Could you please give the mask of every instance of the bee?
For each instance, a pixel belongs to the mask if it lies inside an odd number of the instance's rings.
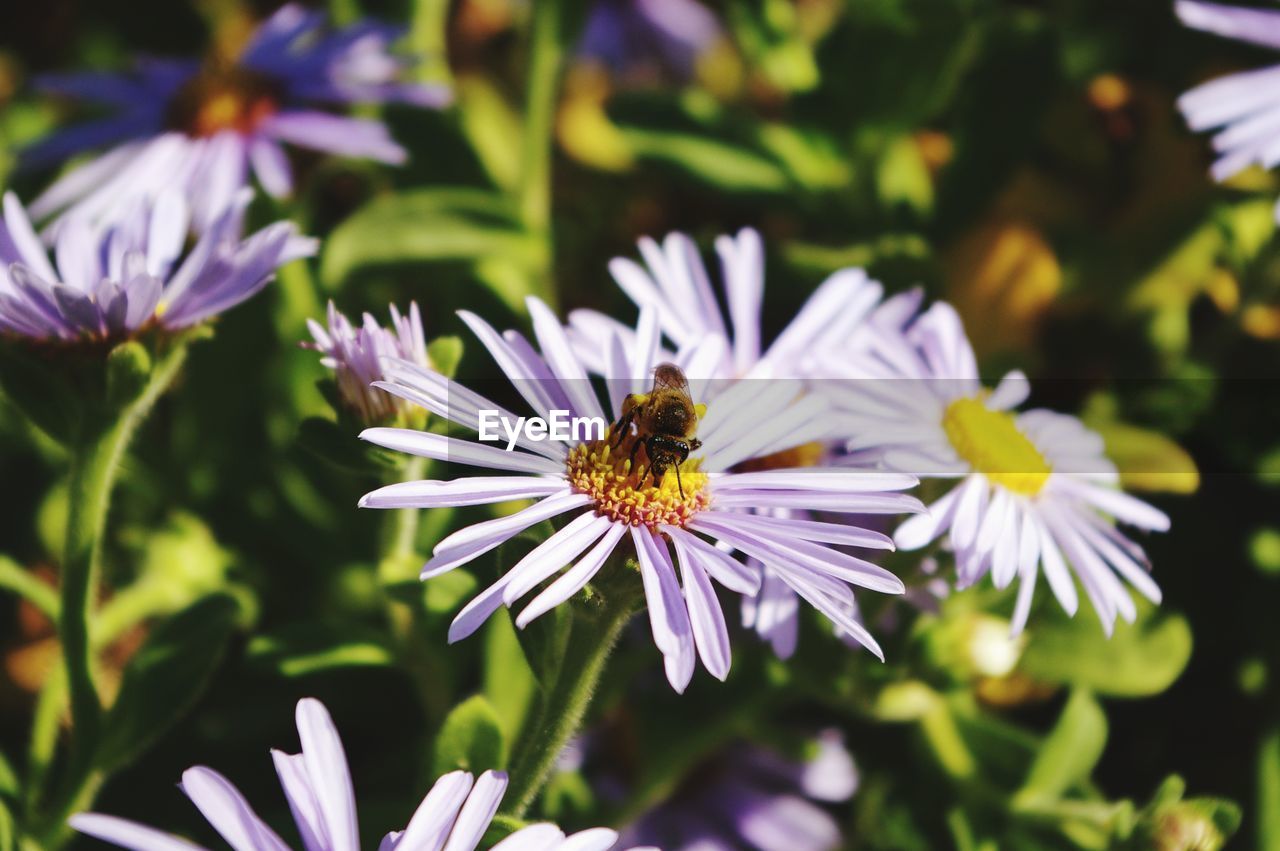
[[[653,387],[648,394],[629,394],[623,402],[621,415],[611,430],[615,448],[631,431],[632,424],[636,425],[635,440],[631,452],[631,461],[634,468],[636,452],[644,444],[650,467],[639,480],[642,484],[647,476],[652,476],[655,484],[660,484],[667,469],[674,466],[681,497],[685,498],[680,477],[680,465],[703,444],[695,435],[699,418],[705,415],[706,405],[693,403],[687,378],[679,367],[670,363],[662,363],[655,368]]]

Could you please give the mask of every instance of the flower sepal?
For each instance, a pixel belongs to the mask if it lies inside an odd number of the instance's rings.
[[[1161,784],[1150,803],[1138,813],[1133,831],[1119,847],[1125,849],[1157,849],[1161,851],[1216,851],[1224,846],[1229,838],[1239,829],[1242,817],[1240,807],[1228,800],[1220,798],[1183,798],[1186,786],[1185,781],[1177,775],[1171,775]]]
[[[146,335],[107,347],[96,342],[74,347],[9,344],[0,344],[0,387],[5,395],[36,427],[59,443],[67,444],[89,420],[115,420],[140,403],[148,407],[170,385],[184,359],[189,341],[209,335],[207,328],[172,335]]]

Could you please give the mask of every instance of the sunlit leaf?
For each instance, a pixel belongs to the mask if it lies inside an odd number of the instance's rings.
[[[1101,756],[1107,739],[1107,723],[1105,714],[1087,690],[1077,688],[1071,694],[1056,724],[1038,751],[1024,784],[1015,797],[1015,806],[1042,801],[1051,801],[1060,798],[1073,786],[1089,777]]]
[[[395,657],[381,633],[371,630],[316,623],[304,623],[255,636],[249,644],[247,651],[248,662],[287,677],[299,677],[333,669],[356,667],[380,667],[394,664]]]
[[[486,770],[505,768],[507,756],[506,741],[498,715],[484,696],[475,695],[455,707],[446,718],[436,739],[433,774],[437,776],[460,769],[477,774]]]
[[[518,227],[509,203],[499,195],[478,190],[435,188],[405,192],[376,199],[338,226],[327,239],[321,259],[321,276],[328,287],[335,287],[353,273],[370,267],[444,261],[474,261],[495,255],[530,266],[540,262],[543,250],[539,241],[527,235]]]
[[[779,166],[766,157],[740,146],[687,132],[652,130],[628,126],[622,128],[625,139],[639,157],[673,166],[692,178],[725,191],[756,193],[775,193],[783,191],[789,186],[788,178]]]
[[[1158,694],[1174,682],[1186,666],[1192,650],[1192,637],[1185,618],[1176,613],[1164,611],[1157,613],[1148,605],[1142,605],[1136,624],[1117,623],[1114,635],[1108,640],[1094,618],[1083,612],[1072,620],[1063,616],[1046,617],[1029,629],[1030,637],[1019,667],[1023,673],[1041,681],[1078,685],[1104,695],[1136,697]]]

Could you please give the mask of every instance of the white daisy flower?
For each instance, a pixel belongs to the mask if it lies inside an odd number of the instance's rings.
[[[850,382],[845,404],[861,418],[861,427],[850,448],[880,450],[888,467],[928,478],[957,478],[958,484],[929,507],[929,513],[904,521],[893,537],[900,549],[917,549],[944,535],[955,553],[959,587],[967,587],[989,572],[999,589],[1021,580],[1012,624],[1016,634],[1025,625],[1037,577],[1041,570],[1064,610],[1074,615],[1078,605],[1074,571],[1109,634],[1118,615],[1132,623],[1137,609],[1121,578],[1157,604],[1161,598],[1142,549],[1114,527],[1117,520],[1144,531],[1167,531],[1170,521],[1164,513],[1117,489],[1118,473],[1106,456],[1102,439],[1076,418],[1041,409],[1012,412],[1029,394],[1027,378],[1017,371],[1006,375],[994,390],[985,390],[979,378],[976,360],[957,313],[949,304],[934,304],[907,332],[915,351],[915,366],[895,379]]]

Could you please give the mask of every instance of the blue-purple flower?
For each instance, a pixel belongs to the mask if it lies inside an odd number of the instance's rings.
[[[593,5],[579,48],[583,55],[599,61],[619,73],[652,72],[665,71],[681,79],[692,77],[698,57],[724,35],[724,30],[710,9],[695,0],[604,0]]]
[[[343,745],[327,709],[314,698],[305,698],[297,704],[296,718],[301,746],[299,755],[272,751],[275,768],[300,837],[306,851],[360,851],[359,832],[354,790]],[[378,851],[417,851],[431,848],[452,851],[474,851],[493,820],[507,787],[506,774],[488,770],[476,778],[468,772],[454,771],[439,778],[413,814],[404,830],[385,834]],[[235,851],[287,851],[291,847],[259,817],[250,804],[228,779],[209,767],[197,766],[184,771],[180,787],[213,828]],[[133,851],[199,851],[198,845],[148,826],[104,814],[82,813],[72,817],[69,825],[81,832]],[[495,845],[493,851],[600,851],[614,847],[616,832],[602,828],[587,830],[568,837],[552,824],[536,824],[522,828]]]
[[[831,851],[842,844],[840,825],[824,805],[845,802],[852,797],[858,786],[858,772],[839,732],[829,729],[818,736],[807,759],[787,757],[756,745],[738,745],[694,772],[699,782],[682,786],[673,796],[622,831],[621,844],[647,844],[670,851],[703,851],[707,849],[749,849],[753,851]]]
[[[243,217],[251,195],[244,189],[187,250],[188,208],[181,196],[163,193],[150,205],[136,199],[127,213],[111,224],[94,224],[79,216],[69,218],[57,237],[52,258],[38,237],[22,205],[12,193],[6,194],[0,230],[0,332],[33,339],[69,342],[122,339],[151,326],[173,331],[196,325],[248,299],[269,283],[280,264],[314,253],[315,241],[299,236],[293,224],[281,221],[242,239]]]
[[[1280,64],[1256,70],[1231,74],[1202,84],[1180,96],[1178,105],[1191,129],[1197,131],[1221,128],[1211,140],[1218,157],[1210,170],[1214,180],[1223,181],[1252,165],[1271,168],[1280,163],[1280,68]],[[1229,38],[1280,50],[1280,10],[1238,7],[1190,0],[1177,0],[1174,10],[1185,25]]]
[[[178,189],[189,199],[198,231],[210,225],[253,175],[268,194],[284,197],[293,189],[293,172],[283,145],[390,163],[404,162],[406,154],[381,121],[333,113],[331,108],[350,104],[399,102],[420,106],[440,106],[450,95],[443,87],[412,82],[407,78],[415,62],[389,52],[389,45],[401,35],[398,28],[368,21],[331,31],[325,28],[325,15],[295,3],[284,6],[260,26],[237,57],[208,60],[142,59],[127,74],[78,73],[45,76],[37,82],[44,91],[102,104],[112,114],[55,134],[24,152],[24,162],[31,166],[55,163],[82,151],[107,150],[63,176],[31,205],[32,216],[42,220],[69,209],[94,219],[112,219],[140,196],[152,200],[165,189]]]

